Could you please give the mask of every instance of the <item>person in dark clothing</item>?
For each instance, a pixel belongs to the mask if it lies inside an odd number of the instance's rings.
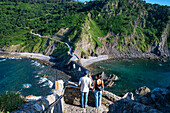
[[[95,107],[100,107],[101,105],[102,92],[104,92],[104,84],[102,79],[101,81],[102,76],[98,74],[97,76],[96,74],[96,80],[94,81],[94,85],[92,91],[93,92],[94,92],[95,100]],[[96,91],[94,91],[94,90],[95,90]]]

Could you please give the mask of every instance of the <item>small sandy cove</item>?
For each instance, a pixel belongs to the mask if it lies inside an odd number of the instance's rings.
[[[25,53],[11,52],[0,52],[0,57],[8,57],[21,58],[26,58],[37,59],[47,61],[49,62],[50,59],[56,59],[54,57],[48,56],[42,54],[36,53],[31,53],[23,52]]]
[[[86,66],[96,62],[109,59],[109,56],[107,55],[100,55],[97,57],[91,57],[90,55],[88,59],[81,59],[81,62],[82,66]]]

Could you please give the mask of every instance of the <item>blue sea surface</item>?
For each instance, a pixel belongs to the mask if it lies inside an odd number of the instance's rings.
[[[89,69],[95,74],[99,73],[104,71],[105,72],[107,76],[111,74],[114,74],[118,76],[119,78],[119,80],[115,82],[116,85],[112,87],[105,89],[121,96],[122,92],[132,91],[140,87],[145,86],[149,87],[151,89],[158,88],[164,88],[170,85],[170,61],[168,61],[164,63],[156,60],[138,59],[125,59],[123,60],[114,60],[108,61],[98,62],[89,66]],[[102,69],[98,67],[102,67],[104,69]]]
[[[50,93],[51,87],[53,83],[48,79],[47,78],[43,78],[44,75],[53,76],[55,76],[56,72],[56,71],[49,66],[45,66],[38,63],[37,61],[29,59],[14,59],[4,58],[0,58],[0,94],[5,92],[8,91],[20,91],[22,95],[26,96],[29,95],[34,95],[38,96],[39,95],[46,95]],[[25,88],[24,86],[25,84],[30,86],[28,87],[30,88]]]

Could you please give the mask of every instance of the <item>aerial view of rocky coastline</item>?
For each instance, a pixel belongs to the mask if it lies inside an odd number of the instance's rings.
[[[66,0],[0,0],[0,90],[0,113],[6,113],[10,112],[15,113],[90,113],[166,113],[170,112],[170,2],[167,0],[97,0],[90,1]],[[87,106],[82,108],[82,90],[81,79],[87,74],[91,84],[89,87]],[[103,86],[102,93],[101,106],[96,108],[96,93],[92,90],[96,90],[97,76],[101,79]]]

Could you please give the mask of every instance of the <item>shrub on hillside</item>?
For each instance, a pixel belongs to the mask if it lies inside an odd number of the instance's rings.
[[[0,112],[4,112],[4,113],[13,111],[17,109],[18,107],[19,106],[23,104],[24,102],[25,104],[25,100],[24,97],[21,96],[20,93],[16,92],[6,92],[2,94],[0,94]]]

